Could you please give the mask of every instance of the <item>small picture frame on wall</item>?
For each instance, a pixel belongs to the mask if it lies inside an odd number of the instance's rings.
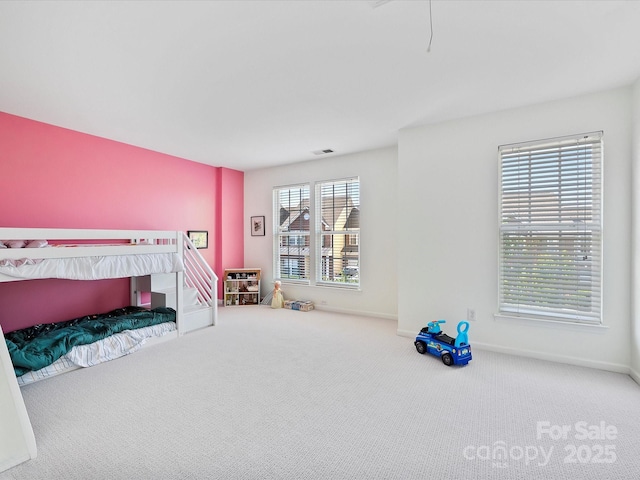
[[[251,236],[265,236],[265,216],[251,216]]]
[[[186,232],[189,239],[197,249],[208,249],[208,231],[199,231],[191,230]]]

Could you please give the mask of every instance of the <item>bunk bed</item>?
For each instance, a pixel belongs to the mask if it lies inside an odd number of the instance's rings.
[[[0,228],[0,282],[11,282],[50,278],[78,280],[97,280],[111,278],[131,278],[131,306],[106,313],[102,312],[54,324],[32,326],[15,332],[5,330],[5,342],[13,361],[18,383],[22,385],[70,370],[97,364],[134,352],[143,345],[184,334],[187,331],[215,324],[217,310],[216,287],[217,278],[184,233],[176,231],[87,230],[39,229]],[[146,291],[152,299],[151,305],[142,305],[142,299]],[[185,298],[193,298],[195,306],[185,305]],[[192,295],[184,295],[190,290],[196,292]]]
[[[16,228],[0,228],[0,283],[49,278],[80,280],[94,280],[112,278],[130,278],[130,306],[113,311],[48,325],[35,325],[19,331],[0,328],[0,372],[0,444],[10,448],[0,448],[0,472],[37,456],[36,442],[20,389],[22,385],[70,370],[94,365],[99,357],[109,360],[132,352],[159,339],[174,338],[191,330],[216,324],[217,314],[217,277],[186,235],[181,231],[83,230]],[[54,339],[55,346],[64,345],[64,355],[59,352],[51,355],[52,363],[42,368],[21,365],[17,358],[31,360],[32,349],[21,342],[43,331]],[[89,323],[89,328],[101,332],[99,341],[87,344],[75,328],[81,323]],[[111,318],[121,319],[128,316],[118,328],[112,329]],[[151,305],[143,305],[143,298],[151,297]],[[49,355],[49,346],[45,343],[43,349]],[[64,331],[67,327],[71,328],[69,337]]]

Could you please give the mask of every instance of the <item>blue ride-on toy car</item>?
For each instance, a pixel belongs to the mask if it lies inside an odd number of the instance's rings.
[[[457,326],[458,337],[453,338],[441,331],[440,325],[447,322],[444,320],[436,320],[428,323],[426,327],[422,328],[415,340],[414,344],[418,353],[422,354],[427,353],[440,357],[443,363],[448,366],[455,365],[465,365],[472,359],[471,348],[468,341],[469,322],[465,321],[460,321]]]

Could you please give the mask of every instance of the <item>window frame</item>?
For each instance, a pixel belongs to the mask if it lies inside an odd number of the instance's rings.
[[[286,284],[290,284],[331,287],[359,290],[361,285],[360,268],[360,231],[359,227],[360,191],[360,180],[358,176],[350,176],[339,179],[317,181],[290,185],[273,187],[273,212],[272,216],[273,234],[273,266],[274,278]],[[350,228],[335,230],[326,230],[327,224],[322,217],[322,187],[329,184],[357,183],[357,213],[358,229]],[[328,235],[338,235],[343,236],[345,246],[357,247],[355,252],[342,252],[343,258],[349,258],[357,263],[357,274],[349,276],[342,275],[339,280],[322,278],[326,272],[335,278],[335,271],[332,275],[333,263],[323,252],[332,247],[323,244],[323,239]],[[283,192],[302,191],[306,190],[306,194],[300,193],[300,205],[287,205],[287,212],[297,207],[298,216],[308,209],[309,217],[309,231],[291,230],[282,231],[282,226],[287,221],[291,222],[290,214],[283,220],[281,196]],[[307,258],[308,262],[304,278],[297,278],[291,275],[292,263],[302,257],[283,255],[283,248],[308,248]],[[305,246],[299,245],[301,237],[308,239]],[[284,272],[286,262],[289,266],[289,273]],[[358,238],[355,245],[351,243],[354,238]]]

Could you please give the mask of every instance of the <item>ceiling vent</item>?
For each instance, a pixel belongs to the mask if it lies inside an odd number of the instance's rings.
[[[333,153],[335,152],[331,149],[322,149],[324,150],[319,150],[311,152],[315,155],[323,155]]]

